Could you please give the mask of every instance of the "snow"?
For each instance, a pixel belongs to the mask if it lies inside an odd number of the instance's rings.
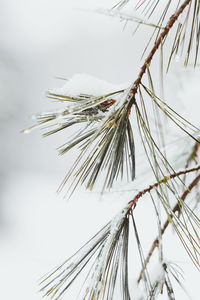
[[[134,295],[134,299],[137,300],[144,300],[146,296],[145,294],[145,290],[144,292],[140,287],[137,282],[137,280],[136,280],[134,281],[133,282],[133,283],[129,285],[129,287],[130,295]]]
[[[74,76],[65,83],[63,87],[54,89],[49,92],[51,92],[56,94],[65,95],[78,96],[82,94],[86,94],[96,96],[98,96],[110,93],[119,90],[123,89],[127,87],[127,84],[119,84],[119,85],[107,82],[107,81],[96,78],[91,75],[87,74],[75,74]]]
[[[165,273],[163,267],[163,262],[161,263],[157,263],[154,267],[152,271],[150,273],[150,278],[152,285],[156,284],[156,282],[159,282],[161,285],[164,279]]]
[[[118,231],[123,221],[126,216],[129,209],[129,206],[127,206],[117,214],[113,219],[111,223],[110,233],[111,237],[114,237],[115,235]]]

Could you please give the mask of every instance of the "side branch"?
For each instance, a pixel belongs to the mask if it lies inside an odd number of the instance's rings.
[[[147,265],[149,262],[152,255],[154,251],[159,245],[159,238],[157,237],[153,242],[151,247],[145,260],[144,263],[143,267],[140,273],[139,277],[137,281],[139,283],[142,278]],[[187,196],[193,188],[197,185],[200,180],[200,173],[191,183],[188,187],[187,190],[185,190],[181,197],[181,200],[184,202]],[[172,211],[174,213],[170,215],[170,218],[173,218],[173,214],[181,210],[181,207],[179,203],[177,203],[174,207]],[[161,230],[161,235],[163,235],[169,224],[170,223],[169,218],[165,221],[165,222]]]
[[[130,108],[135,102],[135,96],[137,93],[138,88],[141,82],[142,78],[145,73],[147,68],[151,61],[155,53],[159,47],[165,37],[166,37],[170,30],[173,26],[176,21],[186,7],[192,0],[187,0],[183,2],[183,3],[180,7],[175,14],[172,15],[161,33],[159,37],[155,42],[153,47],[145,61],[136,80],[133,85],[133,87],[130,92],[129,96],[130,98],[130,103],[129,101]]]
[[[176,173],[174,173],[168,176],[164,177],[163,178],[163,179],[157,182],[152,185],[151,185],[147,188],[139,192],[128,204],[130,208],[131,208],[135,207],[139,199],[140,198],[145,194],[150,192],[153,189],[159,186],[160,184],[165,183],[170,180],[181,175],[183,175],[196,171],[200,170],[200,165],[197,165],[199,166],[190,169],[186,169]]]

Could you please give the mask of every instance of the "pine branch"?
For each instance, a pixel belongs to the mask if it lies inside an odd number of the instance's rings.
[[[179,127],[197,142],[191,155],[191,160],[196,156],[200,143],[186,128],[188,124],[192,127],[194,133],[196,128],[155,95],[152,79],[149,68],[156,52],[163,44],[175,23],[187,6],[191,7],[192,0],[185,0],[169,19],[165,27],[163,25],[171,0],[167,4],[158,24],[144,23],[158,29],[156,40],[149,54],[145,60],[136,79],[129,88],[98,96],[82,93],[75,95],[62,95],[58,93],[49,92],[47,96],[67,105],[62,111],[41,114],[35,117],[39,123],[34,126],[47,125],[48,131],[42,136],[48,136],[75,125],[80,124],[84,126],[75,136],[72,140],[60,147],[59,153],[63,154],[76,146],[80,147],[81,152],[60,186],[60,191],[73,173],[75,177],[71,185],[72,193],[78,184],[86,183],[87,188],[92,189],[102,172],[106,172],[103,188],[112,187],[114,181],[127,170],[127,178],[135,179],[135,160],[134,141],[130,118],[131,107],[135,104],[136,114],[141,140],[157,181],[153,184],[137,193],[122,211],[70,258],[48,275],[41,283],[44,295],[49,296],[53,299],[61,299],[67,290],[89,262],[92,264],[84,283],[83,299],[113,299],[117,280],[121,280],[123,299],[130,300],[128,281],[129,217],[131,216],[142,265],[142,269],[138,280],[138,284],[141,279],[146,280],[148,299],[154,299],[161,282],[157,281],[154,286],[148,281],[146,268],[155,249],[161,244],[159,237],[155,239],[145,260],[137,230],[133,212],[140,198],[151,191],[156,190],[158,196],[168,217],[160,231],[160,237],[164,234],[169,224],[173,226],[178,236],[194,264],[200,269],[200,247],[199,243],[200,239],[196,227],[200,228],[200,221],[193,212],[184,202],[189,193],[200,182],[200,174],[194,179],[179,198],[178,194],[179,186],[174,178],[178,178],[184,187],[184,181],[179,178],[193,172],[200,171],[200,166],[176,172],[158,146],[151,132],[151,122],[149,122],[149,113],[145,106],[142,90],[152,99],[152,105],[161,111]],[[167,276],[167,266],[163,263],[163,268],[166,273],[162,284],[166,286],[169,298],[174,299],[174,294],[170,280]],[[200,9],[196,0],[187,60],[188,61],[193,39],[195,17]],[[168,191],[173,193],[177,203],[173,208],[167,195]],[[146,73],[150,84],[150,89],[143,85],[142,80]],[[118,6],[123,6],[130,0],[121,0]],[[160,0],[154,2],[152,13]],[[138,5],[142,5],[146,0],[138,1]],[[139,101],[136,101],[136,95],[139,91]],[[181,36],[178,30],[177,38]],[[199,43],[196,46],[198,54]],[[118,16],[125,17],[119,12]],[[200,34],[198,30],[197,41]],[[138,19],[138,23],[144,22]],[[190,160],[185,166],[188,167]],[[175,215],[178,211],[180,216]]]
[[[60,300],[66,292],[73,282],[86,266],[87,264],[92,263],[92,265],[87,274],[83,286],[82,294],[84,299],[112,299],[117,285],[117,278],[121,280],[123,297],[124,300],[130,300],[128,281],[128,266],[129,228],[129,218],[131,215],[137,242],[138,248],[140,252],[141,260],[143,260],[142,248],[133,215],[133,210],[139,198],[157,187],[161,184],[166,184],[166,182],[176,177],[200,170],[200,165],[195,168],[180,171],[163,178],[161,181],[150,186],[137,194],[132,201],[109,222],[93,237],[73,255],[62,264],[49,273],[41,282],[41,291],[44,292],[44,296],[51,296],[51,299]],[[187,195],[198,182],[200,179],[200,173],[193,182],[189,186],[182,196],[182,201],[184,201]],[[147,290],[147,294],[152,298],[158,287],[157,285],[152,289],[148,278],[146,278]],[[169,224],[167,220],[163,227],[162,235]],[[171,212],[174,213],[179,210],[178,204]],[[170,285],[170,293],[174,293],[171,285]],[[190,235],[191,243],[195,243],[192,240],[192,235]],[[169,286],[165,283],[167,289],[168,291]],[[171,221],[173,217],[171,214]],[[90,261],[94,258],[93,262]]]
[[[141,280],[143,276],[145,270],[155,249],[159,246],[159,238],[157,237],[153,242],[151,247],[146,258],[142,269],[140,273],[139,277],[137,281],[139,283]],[[195,178],[184,192],[181,197],[181,200],[184,202],[186,198],[193,188],[199,183],[200,179],[200,173],[199,175],[195,177]],[[180,203],[177,203],[174,207],[172,211],[174,213],[170,215],[170,219],[168,218],[167,219],[164,224],[161,230],[161,234],[162,236],[170,223],[169,219],[170,220],[176,212],[180,212],[181,208]]]

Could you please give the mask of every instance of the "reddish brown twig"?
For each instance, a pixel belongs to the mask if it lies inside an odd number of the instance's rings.
[[[128,98],[130,98],[129,103],[129,107],[133,107],[132,106],[135,102],[135,96],[137,93],[138,88],[141,82],[142,78],[145,73],[147,68],[151,62],[152,59],[157,50],[161,44],[164,38],[166,37],[170,30],[173,26],[176,21],[186,7],[192,0],[187,0],[183,2],[183,3],[177,11],[177,12],[172,15],[158,38],[155,42],[153,47],[140,70],[139,74],[136,80],[133,85],[133,87],[130,91]]]
[[[153,242],[151,247],[145,260],[144,264],[137,281],[139,283],[142,278],[147,265],[148,264],[153,253],[156,248],[158,247],[159,243],[159,238],[157,237]],[[200,173],[191,183],[188,187],[184,192],[180,198],[184,202],[187,196],[193,188],[197,185],[200,180]],[[181,210],[181,206],[180,203],[177,203],[174,207],[172,211],[173,212],[170,216],[170,219],[173,218],[173,214],[180,211]],[[161,230],[161,235],[163,235],[169,224],[170,223],[169,218],[165,221],[165,222]]]
[[[196,171],[200,170],[200,165],[197,165],[199,166],[190,169],[186,169],[172,174],[168,176],[163,177],[163,179],[158,182],[157,182],[152,185],[151,185],[147,188],[139,192],[129,203],[130,208],[134,207],[137,203],[139,199],[140,198],[145,194],[149,192],[153,189],[159,186],[160,184],[165,183],[170,180],[181,175],[183,175]]]

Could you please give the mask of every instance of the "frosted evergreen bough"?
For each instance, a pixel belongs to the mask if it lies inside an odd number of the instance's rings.
[[[174,281],[185,291],[182,281],[182,274],[178,266],[166,259],[164,235],[170,225],[195,267],[200,271],[200,220],[195,213],[199,203],[200,164],[199,157],[199,128],[174,109],[160,94],[151,65],[156,53],[160,51],[159,75],[167,80],[164,73],[170,70],[170,66],[177,57],[183,55],[185,68],[191,60],[195,68],[199,61],[200,19],[200,2],[196,0],[177,1],[173,9],[174,0],[167,0],[164,5],[162,1],[146,0],[137,2],[135,9],[145,16],[143,20],[135,19],[137,29],[143,25],[151,25],[152,33],[142,54],[147,56],[142,64],[137,76],[133,82],[118,86],[108,83],[85,74],[74,75],[71,79],[67,80],[64,86],[47,92],[47,97],[57,102],[60,107],[55,111],[42,113],[35,115],[36,124],[23,131],[27,132],[36,127],[42,128],[44,137],[50,136],[59,132],[63,132],[72,126],[74,130],[72,138],[59,147],[58,152],[62,155],[75,148],[79,151],[76,159],[65,177],[58,190],[61,191],[66,185],[70,196],[81,183],[91,190],[98,184],[103,192],[112,188],[115,182],[123,181],[132,182],[135,178],[135,168],[136,160],[134,136],[141,142],[146,159],[149,165],[148,171],[152,173],[155,182],[143,182],[144,188],[137,187],[138,191],[121,211],[72,256],[42,279],[41,284],[41,290],[44,296],[50,296],[53,300],[67,299],[68,290],[77,278],[81,278],[80,291],[77,298],[84,300],[110,300],[114,299],[131,300],[154,300],[164,294],[171,300],[177,299],[173,285]],[[157,220],[157,236],[153,241],[149,251],[145,254],[142,246],[141,231],[137,224],[137,208],[141,199],[144,195],[152,203],[153,211]],[[184,138],[188,147],[186,153],[182,156],[182,149],[178,149],[172,160],[168,156],[168,138],[166,131],[169,125],[177,128]],[[123,10],[126,5],[131,4],[131,0],[118,2],[108,14],[129,20],[129,15],[125,14]],[[135,276],[132,281],[132,274],[135,270],[130,263],[130,256],[136,257],[132,245],[136,245],[141,268],[134,290]],[[158,267],[157,272],[153,274],[150,270],[151,258],[155,253],[158,248]],[[160,14],[156,23],[150,21],[159,10]],[[169,35],[173,36],[171,45],[166,46]],[[152,220],[153,216],[147,220],[142,220],[144,225]],[[175,161],[181,157],[178,168]],[[68,182],[72,177],[72,182],[68,187]],[[193,201],[193,205],[189,202],[187,198]]]

